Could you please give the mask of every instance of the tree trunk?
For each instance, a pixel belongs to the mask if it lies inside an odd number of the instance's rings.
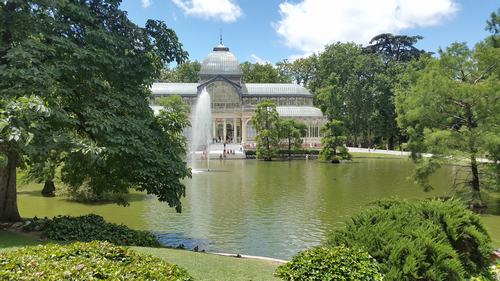
[[[485,207],[482,201],[480,193],[480,185],[478,167],[476,158],[474,154],[471,154],[470,160],[471,162],[471,169],[472,179],[471,183],[472,191],[472,200],[471,204],[473,209],[476,209]]]
[[[0,167],[0,222],[9,222],[22,221],[17,207],[16,174],[16,167],[18,159],[17,153],[13,151],[9,151],[7,154],[7,163],[4,167]]]
[[[45,197],[54,197],[55,195],[55,185],[53,181],[51,180],[47,180],[46,182],[45,180],[44,186],[41,193]]]

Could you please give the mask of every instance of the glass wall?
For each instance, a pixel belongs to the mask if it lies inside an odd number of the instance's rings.
[[[221,112],[236,111],[241,108],[241,104],[240,97],[237,92],[235,88],[230,84],[226,82],[222,81],[216,81],[207,86],[207,90],[210,94],[211,98],[212,110],[214,112]]]

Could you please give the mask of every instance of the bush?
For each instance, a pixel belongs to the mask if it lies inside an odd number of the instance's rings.
[[[378,202],[373,206],[346,223],[345,229],[333,232],[325,244],[332,247],[339,245],[364,249],[374,257],[379,263],[385,280],[461,280],[476,275],[490,276],[489,270],[490,238],[481,222],[479,216],[471,212],[462,202],[455,200],[442,201],[438,200],[429,200],[412,202],[406,201],[387,200]]]
[[[281,266],[276,270],[275,275],[284,280],[307,280],[314,281],[343,280],[364,280],[368,281],[373,280],[382,280],[382,276],[379,271],[379,267],[377,263],[370,255],[363,251],[355,250],[340,246],[341,247],[329,248],[319,247],[304,251],[295,256],[289,263]]]
[[[61,216],[55,217],[52,219],[34,219],[31,224],[27,225],[24,230],[29,231],[41,231],[43,235],[50,239],[58,241],[77,241],[88,242],[96,240],[110,242],[116,245],[128,245],[133,246],[156,247],[161,246],[155,235],[145,231],[132,230],[126,226],[108,223],[100,216],[93,214],[77,217]]]
[[[58,195],[65,196],[71,200],[77,202],[89,203],[106,202],[115,202],[120,205],[128,206],[127,197],[127,191],[120,192],[108,191],[103,191],[98,194],[87,185],[82,186],[78,188],[67,187],[61,184],[61,188],[57,192]]]
[[[95,241],[90,243],[83,243],[79,242],[67,245],[48,245],[23,248],[0,255],[0,280],[129,280],[181,280],[185,281],[193,280],[185,270],[181,268],[154,257],[138,253],[125,247],[115,246],[109,243]]]
[[[319,150],[311,149],[295,149],[291,151],[292,155],[303,155],[307,154],[312,155],[319,155]],[[247,156],[252,156],[256,155],[256,151],[254,150],[245,150],[246,157]],[[288,154],[288,150],[286,150],[280,149],[282,150],[278,150],[278,155],[283,156],[289,155]]]

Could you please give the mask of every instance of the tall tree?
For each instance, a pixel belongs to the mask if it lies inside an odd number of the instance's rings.
[[[279,127],[279,136],[280,140],[284,141],[287,147],[288,155],[288,159],[291,160],[291,155],[292,149],[300,148],[303,142],[303,138],[307,132],[307,128],[306,124],[302,123],[302,122],[291,119],[280,119],[278,127]]]
[[[196,61],[187,61],[177,65],[174,69],[164,68],[162,71],[159,81],[165,82],[188,83],[196,83],[199,79],[198,75],[201,68],[201,63],[195,60]]]
[[[365,54],[362,50],[360,46],[350,43],[338,43],[326,47],[325,51],[319,55],[318,59],[317,74],[310,85],[316,95],[317,102],[327,117],[331,120],[335,119],[343,122],[348,132],[348,143],[357,146],[360,144],[367,146],[373,144],[374,124],[372,120],[376,111],[376,99],[379,90],[376,81],[377,75],[382,71],[383,66],[380,60],[374,54]]]
[[[248,62],[245,62],[240,65],[243,73],[243,78],[246,83],[286,83],[291,82],[289,77],[283,75],[283,73],[279,72],[277,68],[271,64],[252,63]]]
[[[351,159],[351,155],[349,154],[347,149],[345,145],[347,140],[345,133],[345,128],[342,121],[336,120],[334,119],[325,124],[321,129],[324,136],[321,141],[322,143],[322,148],[320,152],[320,159],[322,160],[331,161],[331,163],[340,163],[340,160],[347,160]]]
[[[415,179],[427,189],[431,188],[427,177],[431,174],[451,157],[456,161],[462,162],[463,172],[456,179],[456,183],[468,188],[471,192],[471,205],[477,207],[482,205],[480,189],[489,187],[486,180],[486,174],[482,173],[481,166],[498,165],[500,141],[500,64],[500,49],[480,45],[474,50],[470,50],[465,43],[454,43],[445,50],[439,50],[440,58],[427,63],[424,69],[415,71],[408,71],[409,87],[399,92],[395,98],[398,112],[398,121],[401,127],[406,128],[410,138],[408,146],[412,153],[412,157],[418,164],[415,174]],[[428,158],[421,157],[424,151],[433,154]],[[499,188],[499,181],[493,181],[493,187]],[[498,169],[493,173],[493,177],[498,179]],[[490,158],[492,163],[478,160]]]
[[[377,76],[376,83],[378,90],[378,94],[376,100],[376,111],[374,117],[374,121],[376,125],[376,136],[383,139],[375,141],[378,143],[385,142],[388,148],[393,149],[397,140],[402,141],[404,138],[397,125],[396,120],[396,112],[393,99],[394,101],[395,90],[398,86],[401,74],[403,74],[408,63],[414,60],[418,60],[422,56],[427,56],[431,54],[421,50],[413,46],[424,38],[420,36],[394,35],[389,33],[385,33],[376,36],[370,40],[370,44],[363,49],[367,52],[375,54],[384,62],[385,68],[380,71]]]
[[[416,59],[418,59],[421,55],[427,53],[423,50],[420,50],[414,46],[419,40],[423,39],[423,37],[418,35],[416,36],[398,35],[394,35],[390,33],[384,33],[376,36],[371,39],[368,46],[365,47],[365,50],[369,52],[381,55],[384,57],[386,62],[393,61],[407,62]]]
[[[279,142],[279,116],[274,103],[270,101],[265,101],[258,104],[255,113],[255,115],[252,120],[257,133],[256,139],[257,143],[256,151],[258,159],[262,159],[266,161],[271,161],[276,154],[278,148]]]
[[[299,58],[291,62],[286,59],[276,64],[278,71],[283,74],[283,76],[289,77],[295,83],[303,86],[308,87],[310,81],[313,79],[316,72],[317,62],[317,57],[314,53],[313,55],[303,58]]]
[[[7,160],[5,165],[0,167],[0,221],[20,221],[16,199],[16,168],[26,164],[43,169],[47,159],[62,163],[61,178],[64,183],[73,188],[88,186],[97,194],[104,191],[122,191],[131,188],[157,195],[158,199],[181,211],[180,197],[184,195],[185,188],[180,179],[191,175],[176,143],[172,143],[169,132],[149,107],[150,85],[159,75],[163,65],[173,61],[182,62],[187,56],[173,31],[162,22],[149,20],[144,28],[139,28],[128,19],[125,12],[119,9],[120,1],[114,0],[68,1],[36,0],[32,1],[0,1],[0,155]]]
[[[488,38],[487,37],[487,41],[490,41],[492,46],[496,48],[500,48],[500,7],[496,12],[492,12],[485,28],[485,30],[489,31],[492,35]]]

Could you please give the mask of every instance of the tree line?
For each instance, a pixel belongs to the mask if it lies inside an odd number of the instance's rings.
[[[295,81],[310,89],[314,95],[316,105],[320,107],[328,120],[322,129],[323,134],[321,158],[335,163],[351,158],[345,146],[382,147],[390,149],[397,147],[411,151],[411,157],[417,165],[412,178],[427,190],[433,189],[428,179],[441,165],[453,163],[457,169],[452,185],[456,189],[464,191],[473,209],[485,206],[480,190],[500,191],[500,10],[492,13],[485,28],[492,34],[471,49],[464,43],[454,43],[438,52],[438,57],[413,46],[423,37],[383,34],[374,37],[366,48],[353,43],[337,43],[326,46],[324,51],[292,62],[284,61],[274,67],[275,71],[285,73]],[[254,123],[257,130],[257,148],[268,161],[273,129],[269,127],[269,119],[260,119],[263,108],[267,108],[266,118],[272,117],[269,112],[270,104],[263,103],[257,107]],[[431,157],[423,157],[428,152]]]

